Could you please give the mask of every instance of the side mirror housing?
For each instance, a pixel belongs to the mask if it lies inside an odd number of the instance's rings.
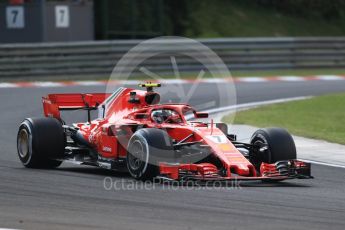
[[[147,113],[136,113],[135,115],[135,119],[145,119],[149,118],[149,114]]]
[[[207,113],[201,112],[197,112],[193,115],[195,115],[195,118],[208,118],[209,116],[209,114]]]

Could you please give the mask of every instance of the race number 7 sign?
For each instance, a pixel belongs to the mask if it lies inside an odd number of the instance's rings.
[[[24,28],[25,24],[24,11],[24,7],[22,6],[8,6],[6,9],[6,22],[7,28]]]
[[[55,24],[57,28],[68,28],[69,26],[69,10],[68,6],[56,6],[55,9]]]

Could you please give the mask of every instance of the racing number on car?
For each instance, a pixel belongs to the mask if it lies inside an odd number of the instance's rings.
[[[205,137],[207,137],[207,138],[213,142],[218,144],[227,143],[227,140],[225,136],[217,135],[210,135]]]
[[[6,8],[6,22],[7,28],[16,28],[21,29],[19,28],[24,28],[25,24],[24,13],[24,7],[22,6],[10,6]]]
[[[57,28],[68,28],[69,26],[69,20],[70,22],[69,15],[69,10],[68,6],[56,6],[55,9],[55,24]]]

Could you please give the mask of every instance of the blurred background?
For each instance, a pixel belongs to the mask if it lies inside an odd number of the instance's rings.
[[[345,59],[345,41],[343,37],[345,33],[345,0],[324,1],[320,0],[190,0],[96,0],[0,0],[0,80],[33,79],[70,79],[106,79],[121,56],[142,40],[159,36],[182,36],[197,39],[215,51],[223,60],[235,76],[257,76],[339,74],[344,73]],[[156,59],[147,63],[147,68],[160,74],[165,77],[170,77],[172,73],[170,60]],[[187,58],[178,59],[183,77],[194,78],[201,66]]]

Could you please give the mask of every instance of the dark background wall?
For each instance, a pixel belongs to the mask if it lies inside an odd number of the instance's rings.
[[[0,1],[0,42],[12,43],[15,42],[43,42],[66,41],[94,40],[94,16],[93,1],[71,1],[73,0],[57,1],[31,0],[33,1],[25,1],[24,4],[14,5],[8,4],[8,1]],[[7,28],[6,21],[6,8],[9,6],[18,6],[24,8],[24,13],[25,23],[24,28]],[[56,27],[55,8],[57,6],[67,6],[69,10],[69,23],[68,27]]]

